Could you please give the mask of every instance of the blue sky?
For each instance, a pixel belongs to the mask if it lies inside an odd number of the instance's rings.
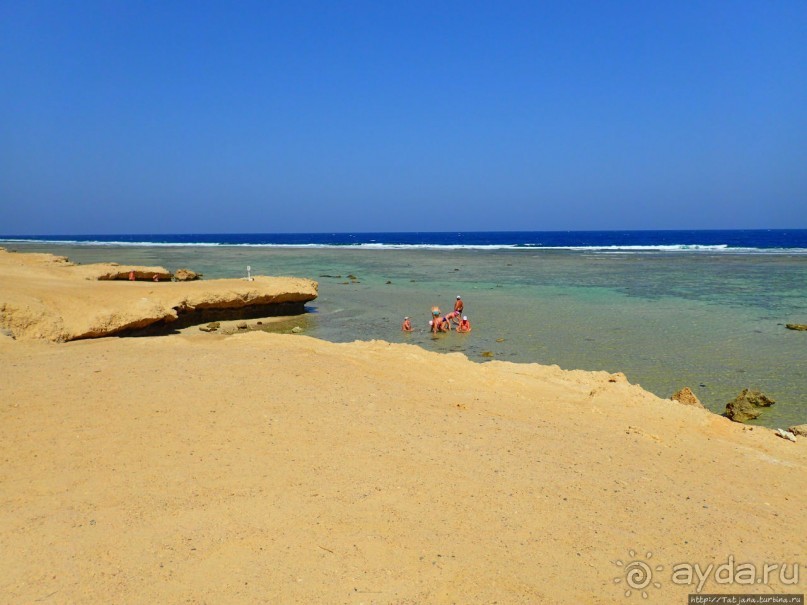
[[[555,2],[53,2],[4,0],[0,10],[0,234],[28,234],[744,228],[807,227],[807,2],[797,1]]]

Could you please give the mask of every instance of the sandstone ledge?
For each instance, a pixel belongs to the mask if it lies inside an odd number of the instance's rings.
[[[41,254],[34,255],[11,253],[0,250],[0,326],[17,339],[44,339],[58,342],[107,336],[161,326],[182,327],[214,319],[251,317],[301,313],[305,303],[316,298],[318,285],[315,281],[299,278],[277,278],[258,276],[252,281],[228,279],[186,282],[110,281],[111,269],[127,273],[131,270],[143,275],[169,273],[160,267],[126,267],[111,265],[75,265],[63,257]]]

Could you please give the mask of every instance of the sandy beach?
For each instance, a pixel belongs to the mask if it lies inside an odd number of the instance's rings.
[[[766,428],[739,425],[706,410],[658,398],[618,374],[564,370],[535,364],[473,363],[461,354],[438,354],[410,345],[377,341],[333,344],[304,336],[252,332],[229,336],[191,332],[148,338],[106,338],[63,343],[0,336],[0,413],[2,602],[15,603],[685,603],[687,593],[804,593],[807,584],[804,504],[807,499],[807,439],[785,441]],[[630,563],[645,562],[653,580],[639,583],[625,572]],[[23,276],[3,283],[19,297],[36,295]],[[701,582],[685,583],[680,573],[688,568],[711,569]],[[753,565],[722,584],[716,567]],[[763,579],[765,564],[782,566]],[[104,288],[126,288],[132,284],[109,282]],[[98,289],[94,304],[105,302]]]

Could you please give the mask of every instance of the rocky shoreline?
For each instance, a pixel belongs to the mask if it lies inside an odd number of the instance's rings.
[[[59,342],[133,333],[147,329],[159,331],[173,330],[210,321],[301,314],[306,303],[317,298],[318,283],[308,279],[257,276],[249,280],[239,279],[195,280],[186,269],[180,270],[185,281],[171,281],[174,275],[163,267],[122,266],[115,264],[74,264],[64,257],[45,254],[19,254],[0,249],[0,329],[13,339],[41,339]]]
[[[147,320],[152,330],[212,316],[297,310],[318,294],[316,282],[287,278],[166,282],[149,281],[143,269],[144,280],[98,280],[107,268],[75,265],[56,257],[0,253],[0,311],[3,328],[16,339],[0,337],[0,455],[3,465],[3,513],[7,528],[0,557],[6,571],[0,585],[9,602],[105,602],[382,603],[612,603],[624,598],[625,570],[614,564],[639,547],[663,567],[663,601],[683,602],[694,586],[671,582],[670,565],[681,560],[706,565],[729,556],[756,563],[800,561],[807,455],[805,434],[740,425],[703,408],[690,388],[663,400],[629,382],[625,375],[499,361],[477,364],[462,354],[437,354],[416,346],[375,341],[337,344],[297,335],[251,331],[239,320],[232,338],[212,335],[195,328],[156,338],[108,338],[52,345],[95,329],[103,336]],[[708,588],[735,593],[804,591],[776,577],[753,586],[710,583]]]

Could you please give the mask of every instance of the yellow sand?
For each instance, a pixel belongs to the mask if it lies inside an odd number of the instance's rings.
[[[632,603],[682,603],[695,588],[671,582],[672,565],[721,563],[786,564],[801,566],[798,586],[782,585],[776,572],[767,585],[705,584],[702,592],[806,592],[807,440],[785,441],[766,429],[744,427],[708,412],[655,397],[617,375],[495,362],[479,365],[458,354],[441,355],[410,346],[380,342],[333,344],[301,336],[254,332],[227,337],[201,333],[149,338],[114,338],[58,344],[0,338],[0,602],[5,603]],[[626,565],[636,558],[648,562],[660,587],[650,584],[626,597]]]

